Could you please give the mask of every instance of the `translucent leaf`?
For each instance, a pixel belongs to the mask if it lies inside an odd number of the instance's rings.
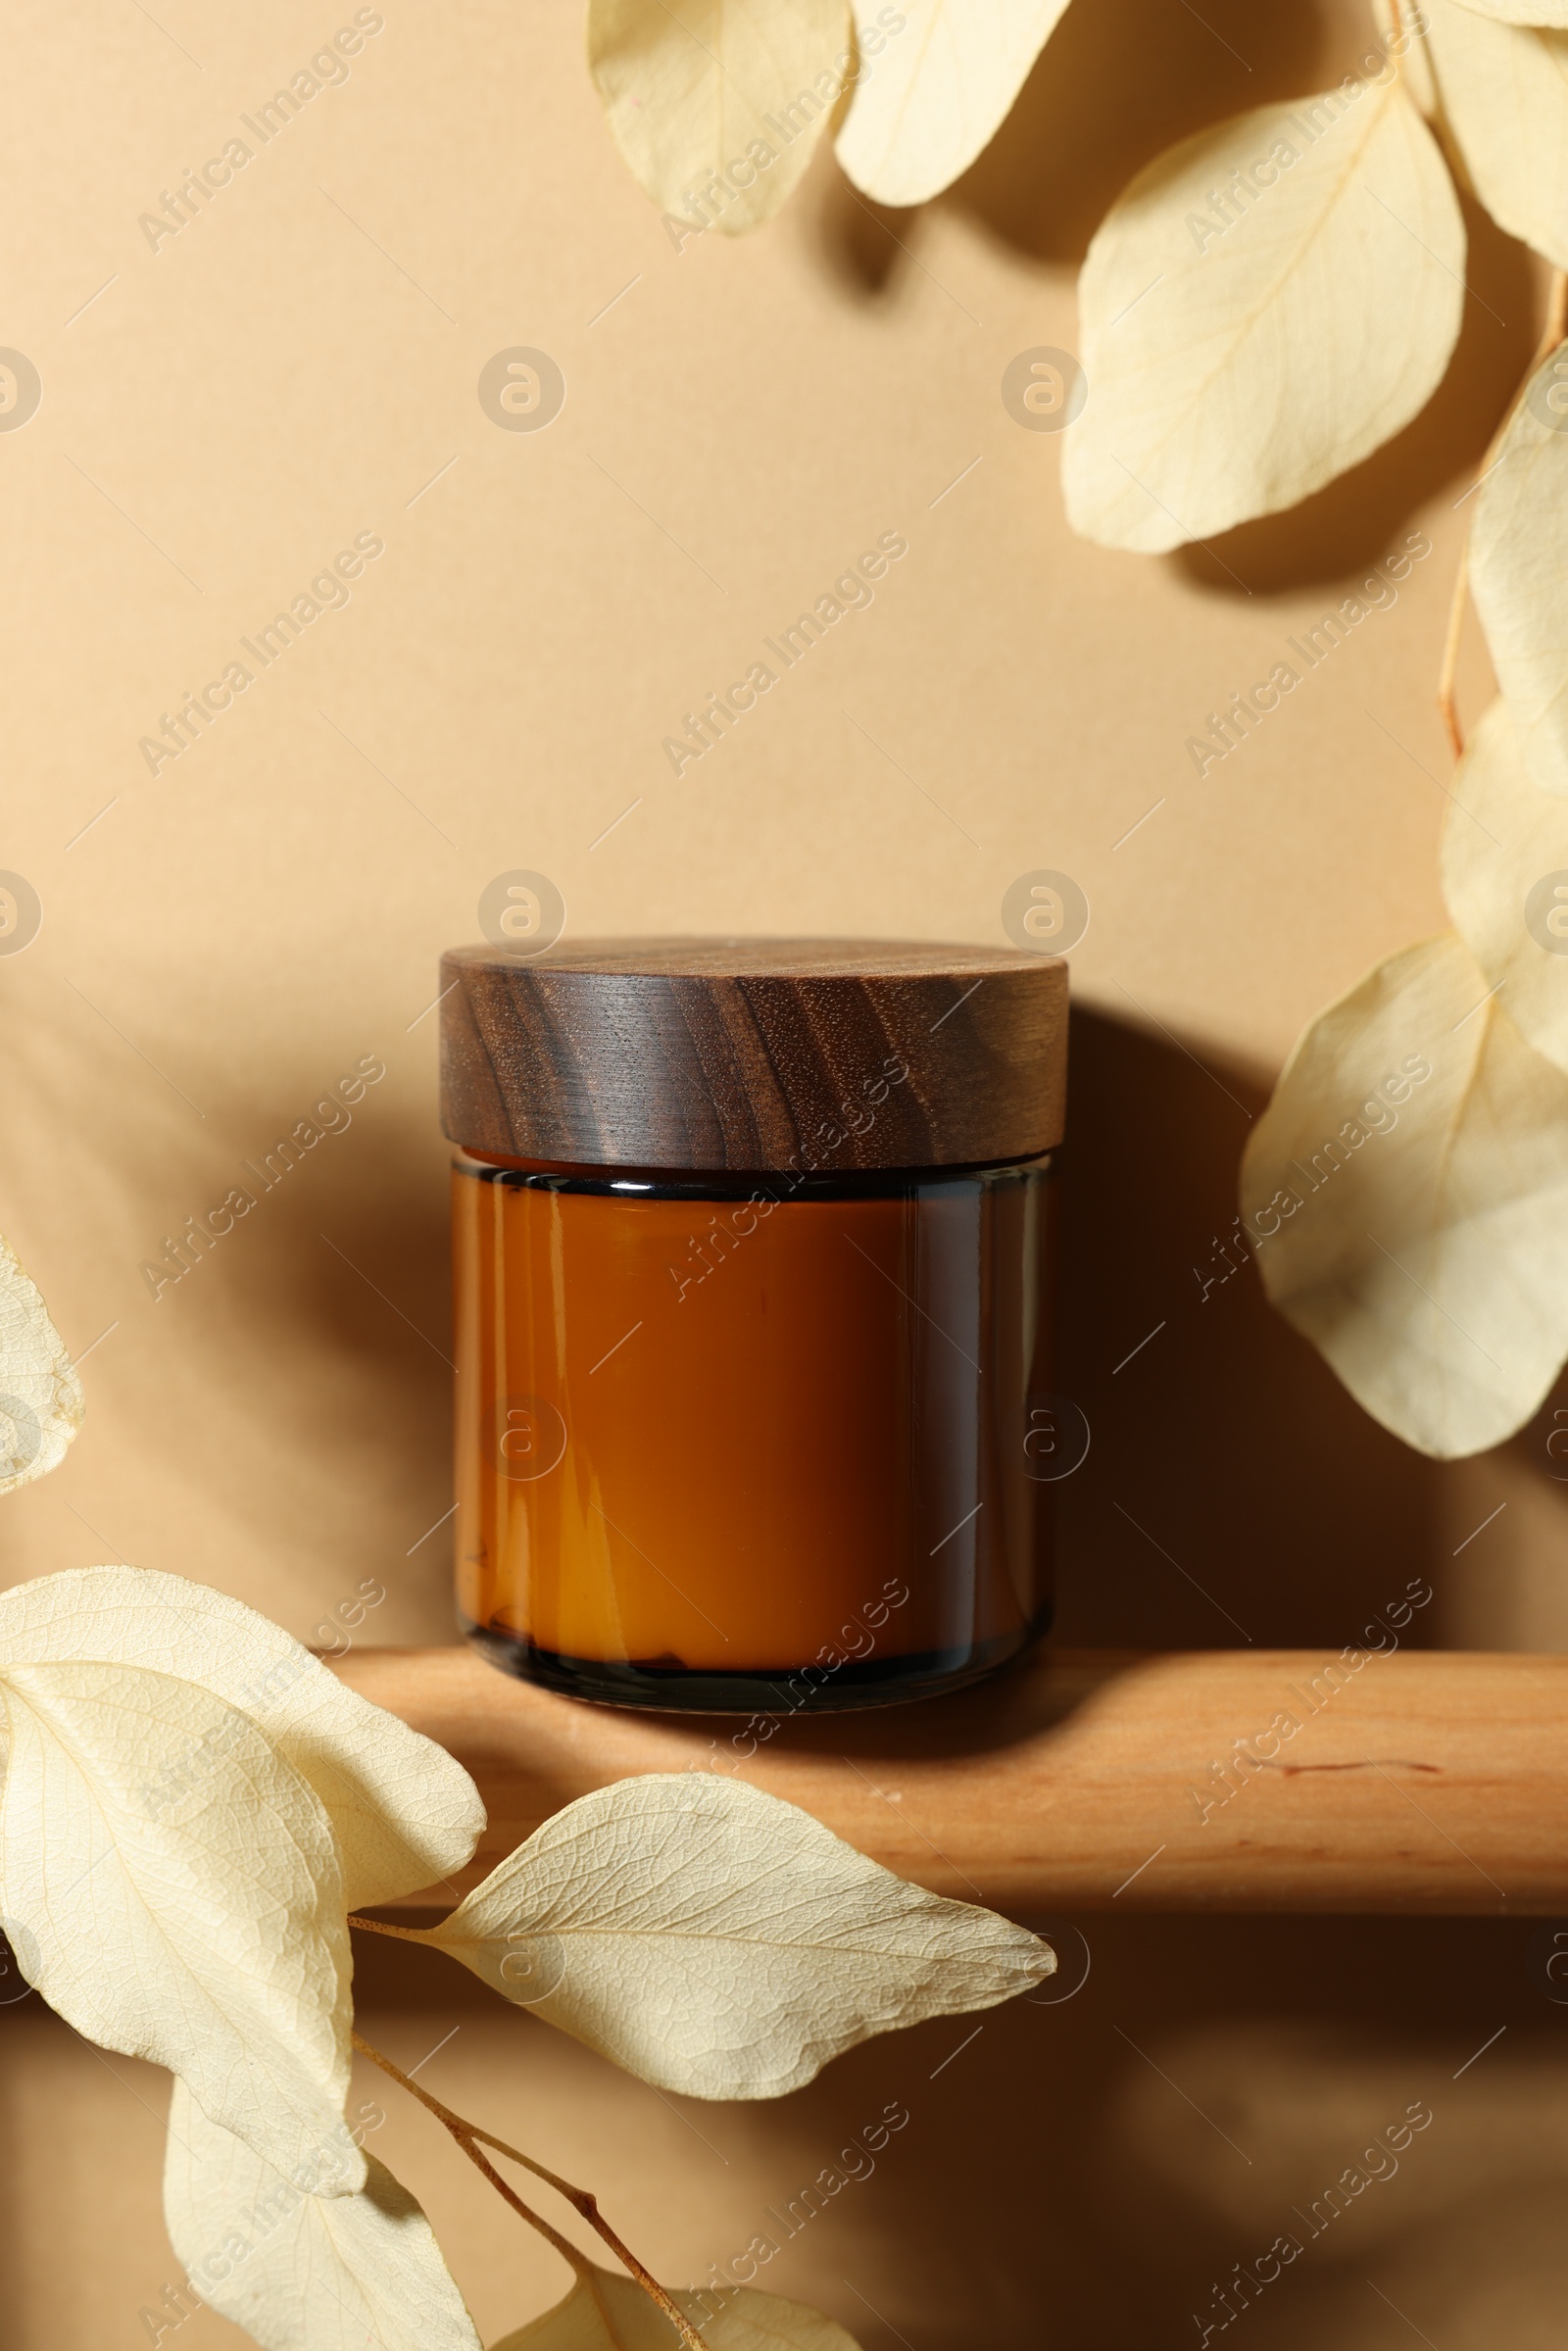
[[[0,1494],[39,1477],[56,1467],[82,1423],[84,1407],[79,1378],[49,1317],[42,1297],[4,1239],[0,1235]]]
[[[0,1809],[0,1870],[6,1930],[26,1976],[54,2008],[90,2040],[180,2073],[204,2107],[282,2170],[317,2165],[326,2193],[353,2189],[365,2174],[341,2118],[349,2076],[350,1958],[338,1860],[330,1823],[318,1797],[247,1716],[196,1685],[136,1666],[96,1662],[7,1664],[0,1677],[9,1751]]]
[[[1390,69],[1382,84],[1353,82],[1293,106],[1265,106],[1178,143],[1143,171],[1116,202],[1092,243],[1080,280],[1080,357],[1087,376],[1088,404],[1065,437],[1063,482],[1069,520],[1079,533],[1106,545],[1154,553],[1294,505],[1390,439],[1424,406],[1444,374],[1459,328],[1466,244],[1457,201],[1435,140]]]
[[[1534,1048],[1568,1072],[1568,797],[1542,792],[1530,778],[1516,742],[1508,706],[1499,698],[1480,720],[1457,771],[1443,845],[1443,880],[1450,915],[1490,984],[1498,989],[1498,1004]]]
[[[862,1856],[803,1810],[734,1780],[691,1772],[626,1780],[583,1797],[554,1816],[438,1926],[419,1936],[454,1955],[497,1989],[661,2087],[713,2099],[773,2097],[809,2082],[830,2058],[871,2034],[932,2016],[993,2006],[1042,1980],[1056,1964],[1049,1945],[991,1912],[918,1889]]]
[[[1497,679],[1510,705],[1516,738],[1533,779],[1545,791],[1568,795],[1568,344],[1542,363],[1508,425],[1497,457],[1477,495],[1470,555],[1471,583]]]
[[[291,2177],[262,2161],[253,2148],[209,2119],[176,2080],[172,2106],[164,2186],[166,2219],[172,2243],[194,2287],[213,2308],[242,2327],[268,2351],[479,2351],[479,2339],[420,2207],[375,2158],[368,2158],[365,2185],[357,2194],[321,2199],[311,2192],[308,2169]]]
[[[1421,0],[1430,24],[1426,37],[1440,103],[1475,192],[1496,222],[1561,268],[1568,267],[1568,32],[1509,24],[1478,14],[1457,0]]]
[[[630,2279],[592,2267],[561,2304],[493,2346],[493,2351],[671,2351],[673,2328],[641,2286]],[[859,2351],[854,2337],[817,2311],[751,2288],[678,2291],[671,2297],[712,2351]]]
[[[854,39],[847,0],[589,0],[588,60],[622,157],[644,190],[668,214],[732,234],[751,230],[777,211],[800,177],[855,65]]]
[[[188,1579],[145,1569],[103,1566],[45,1577],[0,1593],[0,1663],[97,1658],[140,1665],[202,1685],[251,1717],[325,1804],[341,1845],[348,1907],[365,1908],[444,1880],[470,1857],[486,1817],[473,1782],[444,1749],[351,1690],[286,1633],[238,1601]]]
[[[1025,77],[1064,11],[1068,0],[901,0],[905,25],[870,55],[862,31],[860,79],[836,143],[837,160],[853,182],[872,198],[890,206],[906,207],[926,201],[954,182],[985,148],[1011,108]]]
[[[1245,1153],[1240,1201],[1268,1298],[1321,1351],[1360,1404],[1405,1442],[1443,1459],[1463,1456],[1503,1442],[1534,1413],[1568,1350],[1568,1077],[1525,1042],[1463,942],[1446,934],[1401,952],[1316,1017],[1298,1044]]]

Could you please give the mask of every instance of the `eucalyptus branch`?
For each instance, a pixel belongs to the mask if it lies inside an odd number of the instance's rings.
[[[594,2194],[572,2185],[531,2158],[461,2117],[415,2082],[356,2031],[352,2036],[354,2046],[425,2106],[442,2124],[468,2158],[512,2207],[566,2259],[580,2278],[589,2269],[583,2255],[516,2194],[480,2150],[481,2143],[516,2163],[557,2190],[597,2233],[672,2325],[688,2351],[707,2351],[702,2338],[663,2288],[603,2217]]]
[[[1466,529],[1453,588],[1438,688],[1438,704],[1455,760],[1462,757],[1465,746],[1456,707],[1456,673],[1469,587],[1469,544],[1474,515]],[[1492,469],[1501,443],[1527,392],[1531,379],[1544,361],[1563,340],[1568,327],[1568,271],[1555,269],[1550,277],[1545,323],[1540,342],[1529,363],[1524,375],[1485,452],[1471,492],[1475,492]]]

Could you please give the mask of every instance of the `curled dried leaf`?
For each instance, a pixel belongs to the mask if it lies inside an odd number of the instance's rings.
[[[493,2346],[493,2351],[667,2351],[673,2335],[668,2322],[635,2282],[587,2265],[564,2301]],[[713,2351],[859,2351],[853,2336],[816,2310],[746,2287],[678,2291],[671,2297]]]
[[[646,193],[666,212],[699,230],[710,225],[727,234],[744,233],[772,216],[793,189],[855,69],[855,44],[847,0],[589,0],[588,60],[621,156]]]
[[[1456,775],[1443,845],[1443,884],[1451,918],[1512,1022],[1536,1050],[1568,1072],[1568,797],[1541,791],[1526,771],[1508,706],[1501,698],[1490,708],[1473,733]]]
[[[1525,1042],[1463,942],[1448,934],[1408,949],[1380,966],[1307,1026],[1252,1134],[1244,1162],[1240,1203],[1268,1298],[1321,1351],[1361,1405],[1402,1440],[1439,1458],[1462,1457],[1502,1442],[1531,1417],[1568,1352],[1568,1076]]]
[[[83,1422],[84,1405],[80,1382],[36,1287],[0,1235],[0,1494],[44,1475],[57,1466]]]
[[[312,2192],[309,2170],[290,2175],[263,2161],[251,2146],[211,2120],[176,2079],[172,2104],[164,2187],[168,2233],[192,2284],[212,2307],[246,2329],[268,2351],[480,2351],[479,2339],[420,2206],[377,2160],[368,2157],[364,2186],[352,2195],[322,2198]]]
[[[1034,62],[1064,12],[1068,0],[903,0],[901,28],[868,57],[862,33],[860,77],[836,144],[837,160],[853,182],[874,200],[899,208],[924,203],[955,181],[980,154],[1011,108]]]
[[[139,1665],[200,1685],[247,1715],[323,1802],[340,1842],[346,1899],[351,1908],[369,1907],[443,1880],[469,1858],[485,1822],[484,1809],[469,1776],[443,1748],[354,1692],[289,1635],[239,1601],[188,1579],[141,1568],[102,1566],[40,1578],[0,1594],[0,1663],[98,1659]]]
[[[342,2124],[349,2070],[351,1964],[336,1841],[321,1802],[249,1717],[195,1684],[138,1666],[87,1661],[7,1664],[0,1676],[8,1752],[0,1816],[0,1872],[7,1933],[27,1979],[75,2030],[100,2045],[156,2062],[182,2076],[206,2110],[284,2172],[315,2166],[324,2194],[342,2194],[361,2184],[365,2162]]]
[[[1499,684],[1510,705],[1516,739],[1532,778],[1544,791],[1568,795],[1568,348],[1567,343],[1548,355],[1532,377],[1504,432],[1495,460],[1477,494],[1470,554],[1471,588]]]
[[[869,2035],[933,2016],[993,2006],[1045,1978],[1056,1965],[1049,1944],[989,1911],[925,1892],[865,1858],[804,1811],[738,1781],[690,1772],[622,1781],[567,1805],[505,1861],[442,1924],[417,1935],[463,1962],[495,1988],[658,2086],[712,2099],[774,2097],[809,2082],[829,2059]]]
[[[1476,194],[1498,223],[1560,267],[1568,267],[1568,31],[1511,24],[1480,14],[1456,0],[1423,0],[1426,49],[1435,76],[1438,100]]]
[[[1382,77],[1242,115],[1171,147],[1131,183],[1095,236],[1080,280],[1081,357],[1089,387],[1086,409],[1067,436],[1062,476],[1069,521],[1081,535],[1109,546],[1156,553],[1296,504],[1393,436],[1424,406],[1443,376],[1457,335],[1463,293],[1465,237],[1455,193],[1432,134],[1386,61]]]

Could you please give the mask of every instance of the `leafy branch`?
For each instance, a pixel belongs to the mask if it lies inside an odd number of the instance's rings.
[[[474,1783],[446,1751],[355,1694],[289,1635],[233,1599],[182,1578],[120,1566],[50,1575],[0,1593],[0,1843],[5,1929],[23,1975],[90,2041],[166,2066],[174,2076],[165,2175],[165,2216],[192,2292],[250,2331],[266,2351],[481,2351],[473,2324],[420,2206],[349,2129],[345,2107],[356,2049],[431,2111],[495,2191],[571,2266],[572,2292],[495,2351],[581,2351],[642,2339],[650,2301],[693,2351],[713,2309],[737,2313],[731,2335],[812,2351],[855,2351],[850,2336],[819,2314],[741,2285],[670,2293],[605,2221],[594,2196],[445,2105],[354,2030],[349,1925],[425,1944],[463,1962],[505,1997],[658,2085],[719,2099],[779,2095],[865,2035],[930,2016],[995,2005],[1053,1972],[1054,1954],[1023,1928],[900,1882],[796,1808],[722,1774],[656,1775],[597,1790],[554,1815],[433,1929],[408,1929],[362,1913],[448,1879],[470,1860],[486,1822]],[[12,1484],[60,1459],[81,1418],[79,1386],[35,1287],[0,1247],[0,1389],[13,1437]],[[561,2194],[629,2273],[602,2271],[512,2187],[486,2148]]]

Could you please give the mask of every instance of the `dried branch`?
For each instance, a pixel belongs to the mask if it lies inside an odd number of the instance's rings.
[[[583,2256],[556,2229],[517,2196],[480,2150],[481,2143],[515,2162],[558,2191],[596,2232],[666,2317],[689,2351],[707,2351],[702,2338],[668,2294],[603,2218],[594,2195],[567,2182],[539,2163],[453,2112],[355,2032],[353,2045],[424,2105],[444,2126],[462,2149],[508,2203],[563,2255],[580,2278],[588,2268]],[[374,1924],[357,1919],[355,1924]]]

